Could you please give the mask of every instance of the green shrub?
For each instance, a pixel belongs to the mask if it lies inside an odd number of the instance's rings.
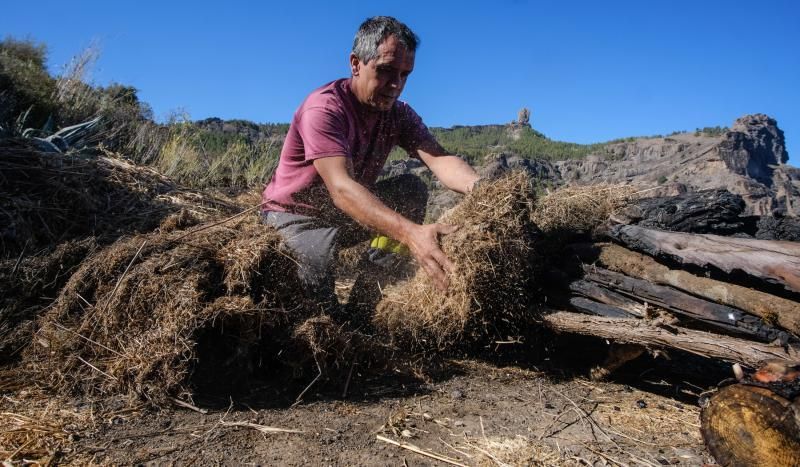
[[[31,40],[18,40],[8,37],[0,42],[0,126],[9,130],[18,132],[27,127],[42,128],[56,111],[56,104],[53,98],[56,91],[56,82],[48,73],[46,67],[47,50],[45,45],[36,43]]]
[[[156,135],[161,146],[152,163],[163,173],[175,179],[181,184],[195,188],[214,187],[244,188],[263,184],[269,179],[277,165],[284,135],[279,133],[271,136],[259,133],[259,138],[253,141],[240,134],[210,130],[197,123],[186,120],[172,123],[159,130],[151,128],[150,136]],[[264,125],[267,131],[286,126]],[[149,148],[145,140],[142,147]]]

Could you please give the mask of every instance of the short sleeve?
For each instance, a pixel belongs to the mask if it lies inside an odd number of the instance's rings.
[[[350,149],[347,138],[348,132],[348,126],[344,116],[326,107],[310,107],[297,117],[297,130],[302,140],[306,161],[330,156],[352,155]]]
[[[409,105],[402,103],[399,109],[400,112],[399,117],[400,135],[398,141],[398,145],[404,149],[411,157],[418,157],[417,150],[421,149],[436,153],[440,147],[438,143],[420,117]]]

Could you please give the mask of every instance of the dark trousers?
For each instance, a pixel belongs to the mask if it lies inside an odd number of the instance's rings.
[[[299,265],[298,274],[305,287],[306,295],[319,302],[323,307],[334,306],[338,303],[334,291],[335,263],[339,250],[367,240],[374,234],[358,224],[351,218],[335,208],[330,207],[337,212],[324,212],[317,216],[313,216],[273,211],[263,212],[263,221],[267,224],[273,226],[281,233],[285,243],[295,254]],[[416,223],[423,223],[428,193],[425,183],[416,175],[405,174],[379,181],[371,191],[387,206]]]

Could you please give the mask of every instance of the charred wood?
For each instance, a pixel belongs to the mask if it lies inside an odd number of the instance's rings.
[[[700,321],[705,324],[726,332],[744,335],[750,338],[766,342],[777,340],[787,342],[789,338],[788,334],[769,325],[759,318],[729,306],[712,303],[666,286],[655,285],[647,281],[626,276],[622,274],[593,266],[587,266],[584,279],[599,284],[614,291],[627,296],[662,308],[674,314]]]
[[[757,230],[755,237],[762,240],[778,240],[800,242],[800,218],[796,217],[780,217],[764,216],[759,219],[757,223]]]
[[[760,317],[768,323],[776,325],[800,337],[800,303],[756,290],[692,274],[686,271],[671,269],[649,257],[613,244],[605,243],[592,245],[573,245],[572,250],[587,262],[597,262],[607,269],[658,284],[671,286],[702,298],[733,307]],[[597,296],[585,295],[607,304]]]
[[[732,193],[724,189],[718,189],[687,193],[676,196],[647,198],[639,200],[636,204],[627,209],[624,214],[629,218],[627,223],[649,228],[673,231],[699,233],[709,233],[721,235],[728,235],[746,230],[746,220],[740,217],[745,208],[745,203],[741,196]]]
[[[610,229],[609,234],[613,239],[635,250],[644,252],[652,256],[663,258],[685,265],[694,265],[702,268],[712,267],[729,274],[739,271],[766,282],[779,285],[791,292],[800,292],[800,243],[790,242],[747,239],[700,234],[692,234],[660,231],[629,225],[617,225]]]
[[[618,316],[624,316],[628,317],[632,316],[641,317],[645,317],[646,307],[642,304],[625,296],[596,283],[585,280],[576,280],[569,284],[570,291],[604,304],[616,307],[625,313],[621,314],[617,313]],[[605,316],[613,316],[606,313]],[[601,313],[594,314],[605,315]],[[571,304],[575,305],[571,300]]]
[[[583,297],[572,297],[569,301],[570,305],[582,312],[593,315],[617,318],[630,318],[635,316],[620,308],[615,306],[596,302]]]

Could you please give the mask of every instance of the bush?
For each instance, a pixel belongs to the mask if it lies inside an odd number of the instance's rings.
[[[97,116],[103,116],[103,131],[98,132],[89,142],[104,145],[111,149],[119,151],[129,147],[130,142],[136,137],[140,126],[152,119],[152,112],[148,106],[140,102],[135,88],[115,83],[105,87],[94,86],[86,82],[89,71],[99,55],[97,47],[91,46],[73,59],[61,76],[53,77],[48,73],[46,65],[47,53],[46,46],[32,41],[7,38],[0,42],[0,126],[9,132],[18,134],[27,128],[43,129],[45,133],[89,120]]]
[[[46,69],[47,50],[45,45],[36,43],[31,40],[18,40],[8,37],[0,42],[0,126],[11,131],[20,132],[26,127],[42,128],[55,112],[56,104],[53,99],[56,89],[56,82],[49,74]]]
[[[185,116],[183,120],[171,123],[160,130],[151,129],[151,142],[154,134],[159,141],[154,144],[162,144],[152,162],[166,175],[187,186],[199,188],[204,187],[221,187],[244,188],[265,183],[276,168],[285,133],[281,130],[289,127],[285,125],[257,125],[258,133],[252,137],[241,134],[237,131],[224,132],[214,127],[209,128],[204,122],[189,122]],[[153,148],[147,144],[147,137],[142,137],[142,148]],[[230,126],[237,128],[236,121],[229,121]]]

